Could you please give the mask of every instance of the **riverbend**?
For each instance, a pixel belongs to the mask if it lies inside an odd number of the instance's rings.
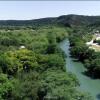
[[[100,79],[93,79],[83,74],[84,71],[86,70],[84,66],[81,62],[75,61],[75,59],[73,58],[71,58],[69,48],[70,48],[69,44],[70,45],[69,41],[67,39],[65,40],[64,41],[60,43],[60,47],[65,53],[67,57],[66,58],[66,70],[69,72],[73,72],[71,73],[75,74],[79,81],[80,85],[78,88],[80,91],[86,92],[90,93],[91,96],[93,96],[94,100],[100,100]]]

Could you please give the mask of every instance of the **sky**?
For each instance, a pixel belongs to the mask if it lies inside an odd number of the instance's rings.
[[[100,1],[0,1],[0,20],[6,20],[10,19],[21,20],[26,20],[42,18],[47,17],[57,17],[61,15],[73,14],[84,15],[100,15]]]

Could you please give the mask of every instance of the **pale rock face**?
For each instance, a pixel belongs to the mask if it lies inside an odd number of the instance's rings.
[[[93,49],[98,52],[99,50],[100,52],[100,45],[98,43],[94,43],[94,40],[100,40],[100,32],[97,30],[94,34],[95,38],[94,36],[95,39],[93,39],[89,42],[86,42],[86,45],[89,46],[90,49]]]
[[[96,40],[100,40],[100,37],[97,37]]]
[[[86,43],[86,45],[92,45],[93,44],[93,40],[91,40],[91,41]]]

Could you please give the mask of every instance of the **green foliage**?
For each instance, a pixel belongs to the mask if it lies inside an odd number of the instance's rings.
[[[88,40],[89,42],[90,38],[89,37],[81,38],[80,39],[81,35],[80,33],[79,36],[72,34],[69,39],[71,46],[71,50],[70,48],[71,54],[72,56],[77,58],[78,60],[82,61],[87,69],[87,70],[86,74],[92,77],[93,78],[100,78],[100,74],[99,76],[100,70],[100,59],[99,61],[100,57],[100,52],[96,52],[93,50],[88,48],[90,47],[86,46],[85,42]],[[99,44],[99,41],[98,42]]]
[[[76,90],[75,87],[79,85],[79,83],[75,76],[65,71],[65,64],[64,55],[61,50],[58,46],[58,43],[68,36],[67,30],[68,32],[72,30],[68,28],[57,26],[52,25],[52,26],[48,25],[48,26],[35,27],[31,26],[23,26],[19,27],[19,26],[14,27],[16,26],[10,27],[12,26],[5,27],[1,27],[0,34],[0,100],[44,100],[42,99],[48,100],[49,95],[52,98],[56,98],[56,100],[77,100],[78,97],[83,98],[80,100],[89,100],[88,97]],[[80,41],[78,44],[81,42],[81,45],[85,43]],[[7,24],[10,22],[6,22],[3,24]],[[23,46],[26,48],[21,48],[21,46]],[[40,20],[41,24],[45,24],[41,22]],[[19,24],[22,25],[22,23]],[[48,19],[47,20],[49,23]],[[83,53],[82,49],[81,50]]]
[[[27,73],[19,74],[17,80],[15,84],[14,82],[14,86],[12,98],[15,100],[36,100],[38,97],[37,93],[40,85],[39,80],[39,76],[37,72],[29,72],[31,73]]]
[[[0,100],[11,100],[9,98],[11,97],[12,91],[14,87],[11,81],[11,80],[8,79],[6,74],[0,74]]]
[[[3,71],[4,73],[8,73],[10,75],[15,75],[19,72],[24,71],[22,70],[27,71],[34,69],[35,66],[36,68],[37,64],[35,54],[35,53],[29,50],[25,49],[19,49],[21,50],[17,50],[13,52],[12,51],[6,52],[3,56],[2,55],[3,59],[1,58],[0,60],[1,64],[0,62]]]
[[[78,92],[80,91],[76,91],[75,87],[79,85],[78,80],[76,80],[76,77],[69,73],[64,72],[66,73],[61,72],[63,71],[57,70],[56,72],[53,70],[49,70],[45,72],[44,72],[42,76],[42,85],[46,90],[47,92],[45,96],[44,97],[45,100],[53,99],[58,100],[68,100],[66,99],[71,100],[78,100],[78,98],[80,98],[79,100],[91,100],[89,96],[86,97],[84,94],[83,97],[81,93]]]
[[[96,40],[94,41],[100,45],[100,40]]]

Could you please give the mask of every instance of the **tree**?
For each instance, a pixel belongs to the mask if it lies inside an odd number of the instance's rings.
[[[0,74],[0,100],[11,100],[12,95],[12,91],[14,87],[11,81],[11,80],[8,79],[6,74]]]
[[[47,53],[51,53],[51,54],[56,52],[57,45],[56,40],[56,35],[54,33],[50,32],[49,32],[47,36],[49,44],[47,49]]]
[[[57,71],[51,70],[47,70],[49,71],[45,71],[41,77],[42,81],[41,83],[44,88],[45,92],[46,92],[43,98],[45,100],[55,99],[56,100],[92,100],[90,96],[89,95],[85,95],[81,93],[74,88],[75,87],[79,85],[79,83],[75,76],[74,77],[71,73],[69,74],[65,72],[65,73],[60,70],[55,70]],[[41,98],[40,100],[42,100]],[[79,98],[81,99],[78,99]]]
[[[29,73],[22,73],[24,74],[21,73],[19,74],[16,82],[14,85],[13,94],[13,99],[16,100],[37,100],[38,98],[38,92],[40,85],[39,80],[40,82],[39,78],[39,74],[36,72],[31,72]]]

